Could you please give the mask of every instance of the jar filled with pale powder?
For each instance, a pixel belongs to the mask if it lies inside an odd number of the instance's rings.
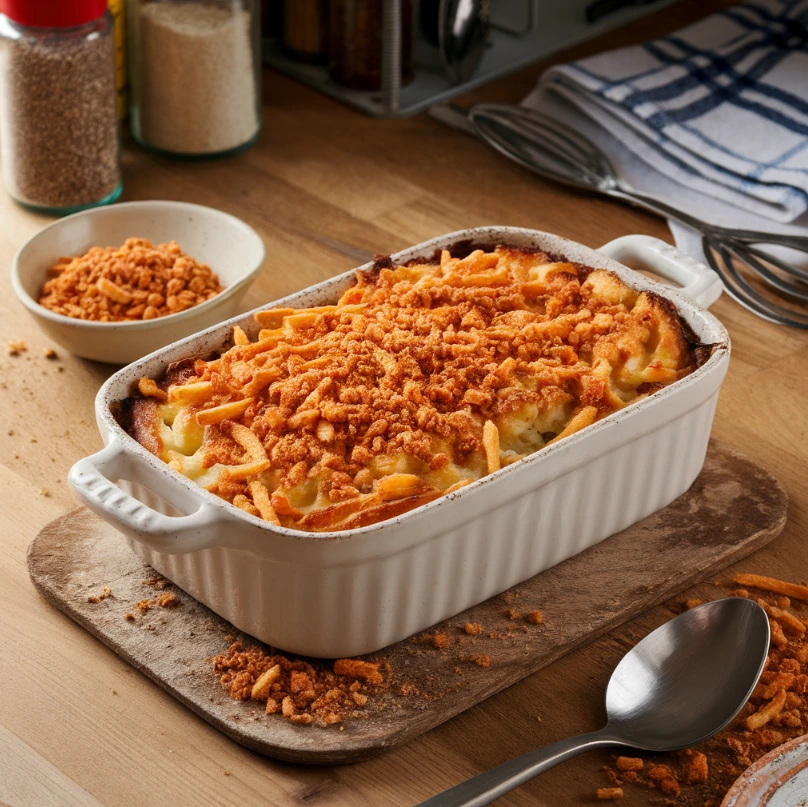
[[[224,156],[247,148],[257,140],[260,129],[260,3],[256,0],[127,0],[129,46],[131,132],[142,146],[170,155],[188,157]]]

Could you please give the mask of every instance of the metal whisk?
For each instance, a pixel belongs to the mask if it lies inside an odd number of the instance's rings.
[[[455,107],[439,117],[449,122],[449,117],[462,115],[470,122],[475,134],[499,152],[532,172],[577,188],[602,193],[678,221],[701,233],[704,252],[711,266],[721,277],[728,293],[739,303],[760,317],[776,323],[808,329],[808,313],[798,308],[808,301],[808,271],[759,248],[763,244],[788,248],[808,254],[808,237],[739,230],[710,225],[628,186],[616,173],[608,158],[596,145],[570,128],[547,116],[521,106],[494,104],[479,104],[468,110]],[[788,308],[776,300],[775,295],[764,296],[761,289],[767,287],[786,296],[791,304]],[[761,282],[754,286],[749,271]],[[748,273],[741,272],[741,266],[747,267]]]

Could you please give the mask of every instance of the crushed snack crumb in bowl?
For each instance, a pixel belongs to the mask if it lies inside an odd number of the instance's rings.
[[[175,341],[235,315],[245,292],[260,270],[265,256],[263,241],[256,231],[240,219],[218,210],[190,203],[167,201],[140,201],[84,211],[57,221],[38,232],[19,249],[12,263],[12,284],[16,294],[50,338],[72,353],[85,358],[119,364],[126,364]],[[132,238],[148,240],[155,245],[176,242],[185,254],[199,263],[209,266],[221,281],[222,291],[195,305],[175,313],[150,319],[104,322],[74,318],[45,308],[38,302],[50,268],[66,257],[84,255],[92,247],[119,247]]]

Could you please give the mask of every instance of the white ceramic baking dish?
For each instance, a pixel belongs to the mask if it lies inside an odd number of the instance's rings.
[[[86,505],[121,531],[133,551],[161,573],[242,630],[278,648],[310,656],[333,657],[361,655],[393,643],[484,600],[564,560],[663,507],[687,490],[702,468],[719,389],[729,362],[729,336],[721,324],[703,309],[722,293],[716,274],[661,241],[644,236],[626,236],[595,251],[556,236],[527,229],[488,227],[448,234],[393,255],[397,262],[432,256],[437,249],[467,241],[476,246],[508,245],[542,249],[592,266],[610,269],[635,288],[656,290],[671,299],[700,342],[716,346],[708,360],[688,377],[552,446],[456,492],[386,522],[342,532],[315,534],[277,527],[246,514],[179,475],[137,443],[117,424],[110,407],[128,396],[140,376],[158,376],[169,363],[193,355],[205,355],[228,344],[234,323],[255,335],[251,312],[164,348],[114,374],[101,389],[96,400],[97,421],[107,447],[74,465],[68,479]],[[354,278],[351,271],[276,302],[280,305],[299,307],[333,303]],[[685,287],[678,291],[632,271],[612,258],[637,263]]]

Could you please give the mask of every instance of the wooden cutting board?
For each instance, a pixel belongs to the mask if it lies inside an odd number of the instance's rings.
[[[414,738],[658,603],[673,596],[771,541],[785,526],[787,493],[773,476],[746,457],[713,440],[703,471],[689,491],[668,507],[581,554],[425,632],[367,657],[389,662],[392,672],[390,687],[370,700],[364,717],[326,728],[294,726],[277,715],[265,716],[262,703],[232,701],[216,681],[209,658],[225,650],[231,637],[255,642],[172,585],[182,605],[174,609],[155,609],[133,623],[124,619],[136,602],[155,593],[142,582],[155,573],[129,550],[119,533],[84,508],[75,509],[46,526],[29,546],[28,561],[31,578],[44,597],[212,725],[245,746],[282,760],[327,764],[356,762]],[[534,625],[521,617],[535,608],[544,614],[544,624]],[[436,631],[449,636],[449,646],[439,650],[430,639]],[[462,627],[468,622],[481,623],[484,633],[468,637]],[[95,605],[87,600],[109,585],[112,596]],[[489,655],[490,667],[481,667],[469,658]],[[507,615],[510,608],[520,615],[516,620]]]

